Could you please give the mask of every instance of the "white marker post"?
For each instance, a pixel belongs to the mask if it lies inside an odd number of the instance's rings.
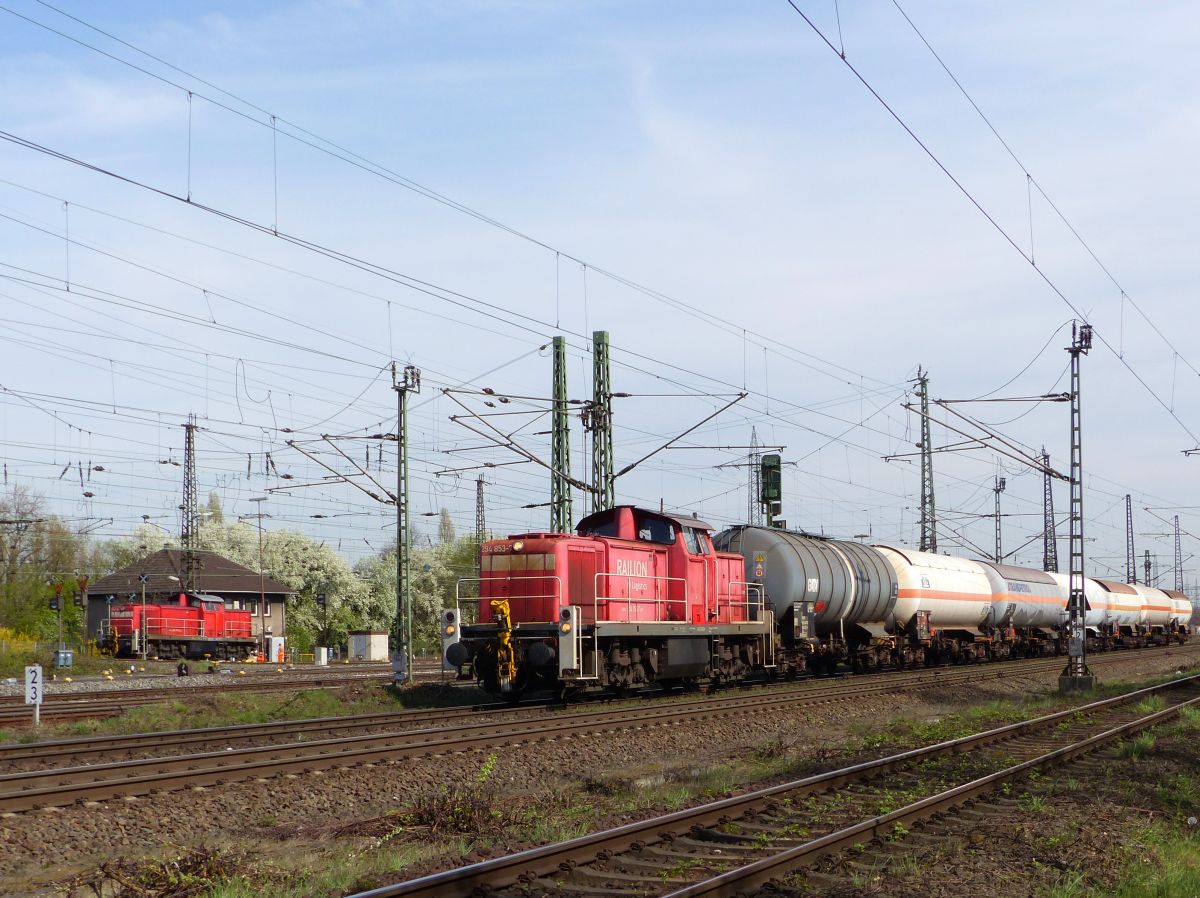
[[[25,666],[25,703],[33,706],[33,723],[35,727],[40,726],[40,707],[42,703],[44,690],[43,671],[40,665]]]

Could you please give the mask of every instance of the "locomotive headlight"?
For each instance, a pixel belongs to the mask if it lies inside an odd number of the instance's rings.
[[[568,620],[567,622],[563,622],[560,626],[560,630],[563,634],[567,634],[571,632],[572,626]]]
[[[512,548],[514,552],[520,552],[524,547],[524,542],[519,540],[513,543]]]
[[[445,631],[446,635],[450,636],[454,635],[456,630],[454,624],[450,624],[445,627]]]

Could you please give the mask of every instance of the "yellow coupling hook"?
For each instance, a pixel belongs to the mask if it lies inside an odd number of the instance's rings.
[[[507,599],[492,599],[489,604],[496,619],[498,644],[497,653],[497,674],[501,692],[510,692],[517,673],[515,654],[511,639],[511,611]]]

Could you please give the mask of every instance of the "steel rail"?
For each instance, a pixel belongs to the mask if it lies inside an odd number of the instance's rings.
[[[242,693],[267,693],[302,688],[334,688],[361,682],[390,682],[390,673],[357,673],[331,677],[278,678],[271,680],[243,680],[183,687],[148,687],[126,690],[51,694],[42,705],[43,722],[63,721],[91,717],[109,716],[131,707],[184,698],[190,696],[237,692]],[[23,703],[22,697],[3,696],[4,701],[0,702],[0,721],[6,724],[21,723],[29,718],[29,710]]]
[[[0,744],[0,762],[30,757],[47,758],[60,755],[84,757],[89,752],[103,753],[150,743],[158,747],[255,737],[277,732],[291,735],[299,730],[340,729],[359,724],[373,725],[374,719],[386,724],[393,718],[402,723],[411,716],[456,717],[489,714],[521,714],[533,708],[540,710],[555,703],[546,701],[519,705],[492,703],[465,708],[417,709],[341,717],[320,718],[122,735],[80,737],[66,740],[47,740],[34,743]],[[893,672],[859,675],[850,680],[830,680],[815,678],[788,684],[771,682],[772,691],[760,694],[795,694],[802,691],[822,691],[833,688],[832,683],[852,683],[871,684],[884,681],[898,688],[914,688],[930,681],[936,681],[941,685],[991,679],[1038,672],[1044,668],[1057,670],[1061,661],[1047,658],[1021,660],[1003,668],[971,665],[957,668],[908,671],[900,674]],[[745,686],[740,689],[762,688]]]
[[[565,714],[552,720],[485,722],[450,728],[428,728],[287,743],[82,766],[25,771],[0,775],[0,812],[15,812],[84,801],[141,795],[192,785],[210,785],[293,771],[359,765],[393,759],[463,751],[639,727],[658,726],[695,718],[736,716],[808,704],[832,702],[904,688],[892,677],[865,683],[853,680],[826,687],[630,708],[625,707]],[[942,687],[1003,675],[994,668],[966,670],[952,672],[928,671],[908,685],[912,688],[935,684]]]
[[[0,744],[0,764],[11,772],[34,763],[45,769],[47,762],[69,760],[72,764],[97,755],[109,759],[115,753],[157,750],[161,758],[163,749],[182,750],[203,745],[230,745],[283,735],[288,743],[303,741],[304,736],[337,733],[344,735],[357,730],[404,727],[433,720],[450,720],[474,717],[528,715],[532,708],[542,713],[550,702],[517,706],[501,703],[437,709],[411,709],[354,715],[132,734],[84,737],[28,743]],[[942,687],[981,680],[1019,676],[1057,668],[1060,662],[1052,657],[1007,663],[1003,668],[971,665],[959,668],[912,671],[900,676],[893,672],[859,676],[849,681],[837,681],[855,686],[884,680],[896,689],[917,688],[932,680]],[[830,681],[813,679],[759,695],[792,695],[807,691],[815,700],[831,688],[840,691],[850,686],[830,686]],[[703,701],[677,702],[676,707],[701,705]]]
[[[50,681],[44,697],[44,705],[60,701],[85,700],[90,697],[105,698],[117,696],[124,698],[157,693],[164,690],[170,692],[184,690],[198,691],[218,688],[247,687],[262,682],[277,682],[284,679],[299,682],[315,679],[341,678],[346,679],[392,676],[390,668],[382,662],[373,665],[333,666],[310,670],[285,670],[281,673],[275,665],[262,665],[259,669],[246,671],[245,678],[218,674],[198,673],[189,678],[190,683],[202,678],[213,678],[213,683],[205,682],[195,686],[165,687],[155,685],[125,688],[117,685],[94,692],[71,690],[59,691],[58,687],[65,684]],[[0,695],[0,705],[22,704],[23,696],[18,693]],[[160,679],[177,682],[177,674],[137,674],[137,679]],[[88,682],[81,678],[80,683]]]
[[[42,709],[43,721],[51,723],[118,715],[131,706],[184,698],[189,695],[207,695],[222,692],[246,692],[269,693],[299,687],[334,688],[358,681],[390,678],[390,673],[346,672],[332,669],[328,672],[307,672],[298,678],[228,682],[186,687],[118,689],[87,693],[50,693]],[[27,727],[32,717],[20,696],[0,696],[0,724],[9,727]],[[1181,650],[1181,646],[1156,646],[1126,650],[1094,658],[1094,663],[1102,665],[1128,659],[1132,653],[1170,653]],[[994,663],[1008,665],[1000,676],[1017,675],[1035,665],[1060,663],[1056,655],[1044,658],[1020,659]],[[908,676],[924,672],[920,670],[904,671],[887,670],[853,675],[857,679],[865,678]],[[991,662],[924,670],[927,673],[992,668]],[[801,682],[824,682],[823,678],[814,677]],[[267,676],[265,672],[255,672],[255,676]]]
[[[826,689],[757,696],[742,696],[643,708],[619,708],[569,714],[552,720],[487,722],[452,728],[431,728],[344,737],[64,768],[27,771],[0,775],[0,813],[149,793],[185,785],[214,784],[299,769],[307,772],[314,769],[361,764],[383,760],[476,749],[645,726],[659,726],[688,719],[731,716],[768,711],[795,705],[841,700],[848,696],[893,690],[892,683],[848,684]]]
[[[478,890],[498,889],[554,875],[577,865],[664,840],[665,835],[716,826],[769,804],[783,795],[791,798],[821,792],[851,782],[869,779],[915,762],[969,751],[1049,726],[1079,714],[1087,714],[1126,704],[1161,691],[1200,683],[1200,675],[1195,675],[1005,726],[713,802],[555,844],[540,847],[403,882],[358,893],[350,898],[464,898]],[[888,832],[887,827],[901,820],[900,812],[933,807],[947,792],[864,823],[852,838],[846,829],[806,844],[822,843],[838,835],[836,846],[856,844],[866,832]],[[775,871],[762,878],[741,881],[727,891],[695,893],[732,895],[781,874]],[[1182,705],[1106,731],[1102,736],[1130,731],[1130,727],[1148,720],[1159,721]],[[976,787],[975,795],[1001,781],[994,774],[960,788]],[[1076,746],[1069,746],[1041,757],[1059,757]],[[1008,769],[1024,771],[1037,763],[1037,759]],[[719,877],[721,890],[737,870]],[[1092,737],[1079,744],[1094,746],[1100,737]],[[805,845],[780,854],[791,856]],[[822,855],[838,849],[822,846]],[[966,795],[968,791],[949,790],[957,795]],[[1184,704],[1200,702],[1199,697]]]
[[[301,737],[314,732],[329,732],[413,724],[481,715],[520,711],[505,703],[452,708],[411,709],[355,715],[276,721],[267,723],[234,725],[171,731],[0,745],[0,766],[26,761],[44,761],[59,758],[78,760],[93,755],[107,756],[122,750],[137,750],[145,748],[183,748],[191,745],[232,742],[283,735],[299,742]]]
[[[1182,708],[1200,706],[1200,696],[1128,722],[959,786],[947,790],[891,812],[839,830],[801,845],[769,856],[754,863],[668,893],[665,898],[731,898],[802,867],[809,866],[825,856],[843,851],[865,841],[886,838],[897,825],[908,826],[951,811],[980,798],[1002,785],[1037,769],[1066,762],[1110,743],[1158,725],[1180,714]]]

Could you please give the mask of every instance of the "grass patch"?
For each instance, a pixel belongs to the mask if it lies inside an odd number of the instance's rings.
[[[1123,741],[1118,749],[1118,756],[1125,759],[1137,760],[1144,754],[1152,750],[1156,743],[1156,737],[1149,733],[1142,733],[1131,739]]]
[[[331,689],[309,689],[301,687],[290,693],[243,693],[187,695],[159,703],[133,706],[119,716],[43,725],[37,734],[27,731],[0,731],[0,741],[15,739],[22,742],[99,735],[116,735],[330,717],[399,710],[397,704],[385,689],[354,685]]]
[[[337,856],[315,858],[305,851],[302,865],[286,871],[286,875],[267,876],[260,873],[235,875],[224,879],[195,894],[197,898],[309,898],[352,893],[382,886],[404,877],[406,870],[444,856],[461,857],[470,849],[460,841],[436,843],[416,843],[397,846],[387,844]]]
[[[894,718],[881,728],[876,725],[864,725],[856,729],[856,738],[850,742],[851,751],[888,752],[935,744],[1066,709],[1072,705],[1056,693],[1012,699],[996,699],[961,709],[939,718],[923,720],[903,717]],[[1175,673],[1133,681],[1115,681],[1099,686],[1090,700],[1112,697],[1178,679]],[[1140,714],[1148,714],[1165,709],[1169,703],[1167,697],[1155,695],[1141,699],[1134,707]],[[1200,729],[1200,709],[1187,708],[1181,712],[1180,719],[1189,726]],[[1056,724],[1057,730],[1066,731],[1085,719],[1083,714],[1075,713]]]
[[[1124,874],[1116,886],[1094,887],[1086,885],[1082,874],[1070,870],[1055,884],[1041,893],[1041,898],[1189,898],[1200,894],[1200,838],[1193,832],[1180,830],[1165,824],[1157,824],[1138,831],[1126,852],[1128,861],[1123,868]]]
[[[1137,712],[1143,715],[1147,715],[1161,711],[1167,707],[1167,703],[1164,697],[1160,695],[1155,695],[1144,699],[1136,704],[1134,707]]]
[[[239,853],[216,850],[190,849],[164,859],[142,860],[114,860],[103,863],[95,870],[59,884],[59,888],[72,894],[82,894],[86,891],[111,898],[196,898],[210,893],[232,878],[238,878],[250,867],[245,857]]]
[[[1188,706],[1180,709],[1178,716],[1178,725],[1185,730],[1189,730],[1200,729],[1200,708],[1193,706]]]

